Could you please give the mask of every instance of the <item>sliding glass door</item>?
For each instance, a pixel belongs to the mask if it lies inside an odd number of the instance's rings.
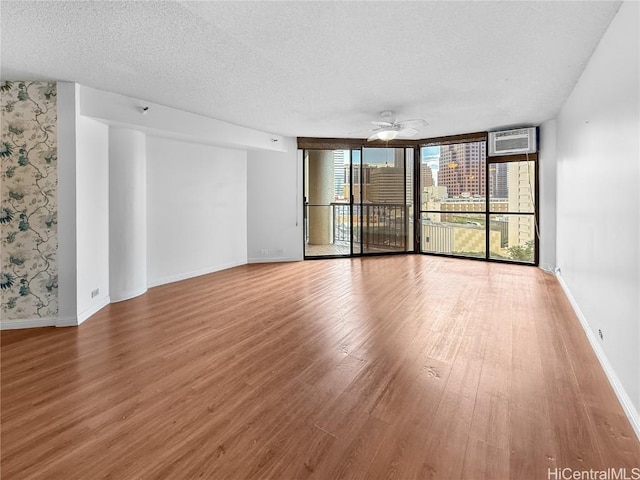
[[[414,251],[413,226],[413,149],[397,148],[363,148],[360,174],[357,179],[361,181],[358,197],[354,199],[354,207],[358,213],[357,217],[362,253],[366,254]]]
[[[305,258],[345,256],[414,251],[414,201],[413,148],[364,148],[355,150],[306,150],[304,155],[305,225]]]
[[[304,157],[304,216],[305,248],[304,253],[306,258],[321,257],[346,256],[351,255],[351,206],[347,176],[350,169],[351,155],[350,150],[306,150]]]

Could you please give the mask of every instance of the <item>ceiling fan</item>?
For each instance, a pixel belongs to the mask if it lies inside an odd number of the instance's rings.
[[[413,136],[419,133],[418,128],[429,125],[424,119],[415,119],[399,121],[395,118],[393,112],[388,110],[381,112],[381,120],[370,122],[377,127],[363,132],[374,132],[366,141],[372,141],[377,140],[388,141],[392,140],[398,136]],[[360,132],[352,132],[355,133],[362,133]]]

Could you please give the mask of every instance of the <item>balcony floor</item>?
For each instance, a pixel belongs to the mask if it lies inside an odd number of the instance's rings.
[[[350,246],[348,245],[331,244],[325,245],[314,245],[305,243],[305,256],[323,256],[346,255],[350,255]]]
[[[305,246],[305,256],[308,257],[333,256],[342,255],[350,255],[350,249],[349,245],[332,244],[324,245],[313,245],[306,243]],[[372,253],[382,253],[401,252],[406,251],[403,247],[370,245],[366,245],[365,244],[363,254]],[[357,244],[353,246],[357,253],[358,246]]]

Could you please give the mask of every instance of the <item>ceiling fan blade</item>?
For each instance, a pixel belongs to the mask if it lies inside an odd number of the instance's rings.
[[[419,133],[420,132],[416,129],[411,127],[403,127],[405,128],[401,128],[398,132],[399,135],[404,136],[413,136]]]
[[[367,130],[362,130],[350,132],[349,131],[348,135],[352,135],[359,134],[367,132],[373,132],[379,130],[377,129],[365,129]]]
[[[389,122],[383,121],[372,121],[371,123],[374,125],[382,127],[392,127],[393,125],[394,124]]]
[[[428,125],[427,121],[423,119],[411,119],[409,120],[405,120],[398,122],[401,126],[403,128],[408,127],[417,128],[424,127]]]

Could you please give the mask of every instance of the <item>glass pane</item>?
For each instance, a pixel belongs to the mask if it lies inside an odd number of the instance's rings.
[[[361,176],[362,174],[361,211],[363,253],[375,253],[399,251],[406,251],[407,247],[408,226],[407,187],[411,188],[411,182],[406,173],[405,148],[363,148],[362,155]]]
[[[351,215],[349,202],[345,196],[345,162],[349,162],[349,151],[341,150],[311,150],[306,152],[305,159],[305,256],[315,256],[350,255]]]
[[[404,151],[400,148],[365,148],[363,151],[363,164],[364,176],[363,203],[386,204],[392,204],[399,205],[404,204],[405,192]]]
[[[485,228],[486,216],[482,214],[457,214],[438,212],[427,212],[422,214],[421,225],[422,251],[425,252],[485,258],[486,246],[486,237]],[[492,234],[491,241],[495,241]]]
[[[351,158],[352,164],[350,169],[347,169],[351,174],[346,182],[347,186],[352,185],[352,189],[350,193],[352,196],[352,227],[353,249],[353,254],[362,254],[361,231],[361,212],[360,205],[362,197],[361,172],[362,174],[361,161],[361,153],[358,149],[351,151]]]
[[[490,215],[490,229],[491,233],[490,258],[495,259],[511,260],[528,263],[534,263],[535,216],[531,215]]]
[[[413,169],[414,162],[414,148],[407,148],[405,151],[405,166],[406,188],[406,196],[407,222],[406,251],[414,251],[414,167]]]
[[[420,196],[421,210],[439,210],[442,202],[448,198],[447,186],[438,186],[438,178],[440,158],[440,146],[421,147],[420,178]]]
[[[491,164],[489,165],[490,187],[490,208],[491,212],[504,212],[533,213],[535,200],[534,196],[535,174],[535,161],[514,162]]]
[[[436,185],[440,189],[436,189],[435,196],[445,199],[444,203],[449,203],[454,201],[465,202],[472,202],[479,205],[484,203],[486,195],[485,175],[486,157],[486,142],[470,142],[466,143],[439,146],[437,152],[438,164]],[[429,151],[432,157],[430,162],[422,162],[431,166],[435,160],[436,150]],[[422,181],[428,183],[428,174],[424,173],[427,177]]]

